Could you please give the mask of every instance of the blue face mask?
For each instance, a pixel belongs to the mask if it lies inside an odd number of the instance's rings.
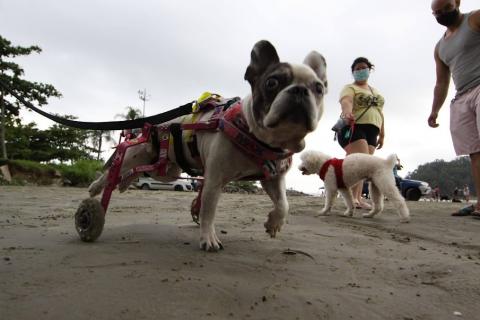
[[[353,76],[356,82],[357,81],[365,81],[369,78],[369,74],[370,70],[367,68],[364,69],[356,70],[353,72]]]

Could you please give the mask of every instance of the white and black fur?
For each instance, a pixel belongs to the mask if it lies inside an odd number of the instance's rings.
[[[303,64],[293,64],[281,62],[273,45],[264,40],[256,43],[251,52],[251,61],[244,76],[251,86],[251,93],[242,100],[242,110],[251,131],[257,138],[269,146],[293,152],[301,152],[305,146],[304,136],[315,130],[323,112],[323,97],[327,90],[326,69],[325,58],[313,50],[305,59]],[[240,150],[220,131],[197,131],[197,144],[204,170],[204,181],[200,212],[200,248],[209,251],[215,251],[223,247],[214,228],[214,219],[217,205],[223,186],[229,182],[243,177],[262,174],[262,170]],[[268,233],[274,238],[285,222],[289,207],[286,196],[285,172],[269,180],[260,181],[273,203],[274,207],[264,225]],[[156,158],[155,147],[148,143],[129,148],[122,167],[122,174],[136,166],[152,163]],[[175,180],[182,171],[175,162],[175,157],[171,145],[168,156],[170,161],[167,171],[167,176],[154,178],[163,181]],[[89,192],[92,197],[100,193],[106,184],[107,171],[89,186]],[[198,164],[191,157],[184,144],[185,155],[192,168],[198,168]],[[211,112],[203,114],[200,120],[209,119]],[[129,186],[118,186],[121,192]]]

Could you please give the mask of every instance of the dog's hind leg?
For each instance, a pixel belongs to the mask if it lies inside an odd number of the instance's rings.
[[[325,203],[324,207],[320,212],[318,215],[318,216],[325,215],[329,215],[331,209],[334,203],[338,193],[336,189],[334,190],[325,189]]]
[[[406,223],[410,221],[410,215],[409,210],[404,199],[397,188],[393,183],[391,186],[387,186],[384,191],[385,191],[385,195],[392,201],[392,203],[397,210],[398,213],[401,219],[400,221],[404,223]]]
[[[384,207],[384,197],[382,193],[373,180],[370,184],[370,188],[369,188],[372,200],[372,209],[367,213],[363,214],[363,217],[367,218],[371,218],[375,216],[377,214],[382,212]]]
[[[355,209],[354,205],[353,196],[352,192],[350,188],[346,189],[340,189],[338,190],[340,194],[341,194],[347,208],[343,215],[346,216],[350,217],[353,216]]]
[[[264,224],[267,233],[269,233],[272,238],[276,236],[277,232],[280,232],[281,229],[286,220],[286,217],[288,213],[289,207],[286,195],[286,190],[285,179],[284,175],[281,175],[269,180],[262,180],[261,184],[264,189],[269,196],[272,201],[274,206],[273,210],[269,212],[267,221]]]
[[[155,157],[150,143],[144,143],[137,145],[133,146],[127,149],[123,160],[120,174],[123,175],[127,173],[131,169],[139,165],[150,164]],[[89,186],[88,190],[91,197],[98,195],[102,191],[105,186],[107,182],[107,179],[111,166],[102,175]],[[120,185],[119,186],[119,191],[122,192],[126,190],[128,186],[134,177],[130,177],[131,179]]]
[[[101,175],[101,176],[91,183],[88,189],[88,190],[90,197],[94,197],[102,192],[102,191],[106,184],[108,175],[108,170]]]

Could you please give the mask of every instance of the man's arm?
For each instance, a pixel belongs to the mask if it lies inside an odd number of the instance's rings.
[[[469,24],[472,29],[477,32],[480,32],[480,10],[475,10],[477,11],[473,11],[471,15],[469,17]]]
[[[438,43],[435,48],[434,55],[436,67],[436,82],[434,90],[434,94],[432,106],[431,113],[428,119],[429,126],[434,128],[439,126],[436,121],[438,113],[446,99],[448,92],[451,74],[449,68],[441,60],[438,54]]]

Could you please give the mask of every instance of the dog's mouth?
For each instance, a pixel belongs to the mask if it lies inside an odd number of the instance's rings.
[[[287,124],[287,123],[296,125],[296,126],[304,128],[307,132],[314,131],[313,124],[309,116],[306,112],[284,112],[286,113],[275,115],[270,115],[265,118],[264,123],[265,127],[270,129],[274,129],[279,127],[283,124]]]

